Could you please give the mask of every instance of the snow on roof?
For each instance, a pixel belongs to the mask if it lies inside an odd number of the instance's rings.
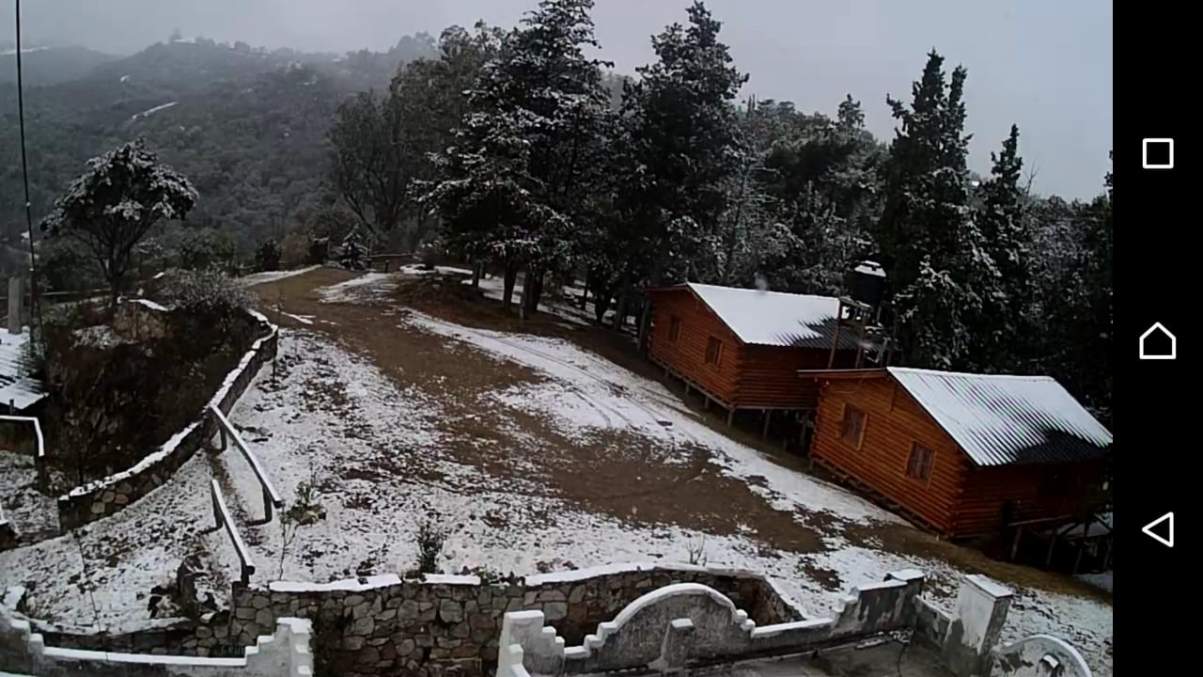
[[[0,328],[0,406],[6,406],[11,402],[14,409],[19,411],[25,409],[47,396],[40,383],[26,375],[22,360],[26,345],[29,339],[28,329],[19,334],[14,335]]]
[[[762,345],[791,347],[830,348],[839,309],[839,299],[830,297],[736,288],[686,282],[684,286],[695,292],[744,343]],[[846,332],[841,335],[841,348],[856,349],[857,345],[853,336]]]
[[[854,272],[875,277],[885,277],[885,272],[881,265],[874,261],[868,261],[863,261],[863,262],[854,268]]]
[[[978,465],[993,466],[1017,463],[1060,462],[1099,457],[1109,448],[1113,440],[1111,433],[1053,378],[1045,376],[982,375],[907,368],[889,367],[888,371]]]

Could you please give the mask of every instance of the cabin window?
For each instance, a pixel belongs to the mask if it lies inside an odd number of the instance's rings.
[[[867,421],[867,414],[861,410],[849,404],[845,404],[841,430],[841,440],[859,450],[862,445]]]
[[[673,315],[670,319],[670,323],[668,335],[668,340],[671,342],[676,342],[679,337],[681,325],[681,321],[679,317]]]
[[[722,342],[718,339],[714,337],[709,337],[706,350],[705,359],[705,363],[717,366],[720,364],[722,353]]]
[[[907,471],[907,475],[912,478],[926,482],[930,479],[934,456],[934,451],[916,442],[912,446],[908,460]]]

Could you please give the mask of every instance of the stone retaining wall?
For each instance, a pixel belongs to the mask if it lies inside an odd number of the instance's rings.
[[[314,651],[319,667],[317,674],[356,676],[399,673],[429,677],[454,674],[467,677],[489,675],[496,666],[502,618],[506,611],[538,609],[561,635],[576,641],[651,589],[674,583],[698,582],[725,593],[761,625],[801,620],[801,612],[779,597],[773,585],[761,576],[750,572],[649,564],[602,567],[558,574],[532,576],[511,582],[483,583],[476,576],[432,576],[423,581],[398,579],[394,574],[326,584],[274,583],[268,588],[236,586],[231,609],[195,622],[117,637],[44,633],[48,644],[97,649],[159,651],[210,656],[232,654],[272,627],[280,617],[310,618],[314,627]]]
[[[127,470],[74,489],[57,500],[60,526],[64,533],[90,522],[112,515],[167,482],[182,465],[217,432],[216,424],[207,414],[207,404],[199,418],[170,439],[158,449]],[[209,402],[227,413],[248,386],[263,364],[275,356],[278,343],[278,329],[262,315],[254,311],[248,311],[262,326],[266,334],[255,341]],[[148,312],[160,312],[143,305],[127,304],[127,307],[144,309]]]

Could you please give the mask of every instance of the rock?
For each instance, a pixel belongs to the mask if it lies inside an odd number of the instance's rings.
[[[415,600],[411,599],[407,599],[400,604],[399,613],[399,618],[404,619],[414,619],[418,617],[420,604]]]
[[[492,616],[485,614],[474,614],[469,617],[469,623],[472,628],[493,628],[496,626]]]
[[[574,604],[581,602],[584,599],[586,590],[585,586],[579,585],[573,587],[568,597],[568,602]]]
[[[372,607],[371,603],[364,601],[352,607],[351,612],[352,619],[361,619],[370,616],[372,612]]]
[[[455,638],[464,639],[468,638],[471,634],[471,629],[469,625],[465,623],[461,623],[452,627],[450,635]]]
[[[452,650],[451,655],[452,658],[473,658],[477,656],[479,649],[475,645],[465,644]]]
[[[415,650],[416,644],[413,639],[406,638],[397,644],[397,654],[401,656],[407,656]]]
[[[273,626],[274,622],[274,617],[269,609],[260,609],[255,616],[255,621],[258,625],[269,628]]]
[[[549,602],[542,605],[546,621],[554,621],[562,619],[567,616],[567,604],[564,602]]]
[[[365,616],[355,620],[351,625],[350,630],[351,634],[367,636],[371,635],[375,628],[374,619],[370,616]]]
[[[360,650],[364,646],[365,640],[363,637],[353,636],[345,636],[343,639],[343,648],[347,650],[356,651]]]
[[[352,607],[360,604],[364,602],[365,600],[364,596],[359,594],[352,594],[347,596],[344,600],[345,606]]]
[[[357,657],[357,663],[364,665],[369,665],[373,666],[380,661],[380,653],[378,649],[368,645],[360,650]]]
[[[266,596],[259,595],[252,598],[251,603],[251,607],[257,610],[266,608],[270,605],[270,601]]]
[[[439,606],[439,618],[443,621],[449,623],[456,623],[462,621],[464,616],[464,611],[461,604],[451,599],[443,599]]]
[[[118,494],[114,500],[114,504],[119,505],[125,505],[129,503],[129,496],[126,494]]]
[[[543,602],[563,602],[567,601],[567,597],[563,591],[556,589],[549,589],[538,592],[534,601]]]
[[[256,610],[250,607],[238,607],[235,612],[235,618],[239,620],[250,620],[255,618],[256,614]]]

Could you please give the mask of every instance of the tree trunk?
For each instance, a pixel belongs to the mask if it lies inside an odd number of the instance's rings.
[[[475,261],[472,264],[472,276],[471,285],[473,289],[478,289],[481,277],[481,270],[483,266],[483,262]]]
[[[503,306],[508,309],[512,303],[515,284],[518,270],[514,263],[507,261],[505,264],[503,294]]]
[[[110,283],[109,311],[111,315],[115,314],[117,306],[117,302],[120,294],[120,279],[112,279]]]
[[[638,328],[638,346],[640,354],[646,354],[648,349],[648,331],[650,327],[651,311],[651,304],[645,296],[642,306]]]
[[[587,272],[585,278],[583,288],[583,293],[579,300],[579,307],[583,312],[586,308],[593,276]]]
[[[627,311],[627,294],[625,288],[620,288],[617,294],[617,300],[616,311],[612,326],[614,330],[621,332],[625,323],[625,318]]]
[[[544,289],[544,284],[547,274],[544,269],[540,268],[536,272],[532,274],[529,282],[533,289],[531,310],[533,313],[538,311],[538,305],[541,301]]]
[[[524,287],[522,296],[521,315],[522,319],[526,319],[537,314],[539,297],[541,289],[544,272],[536,266],[528,266],[524,278]]]

